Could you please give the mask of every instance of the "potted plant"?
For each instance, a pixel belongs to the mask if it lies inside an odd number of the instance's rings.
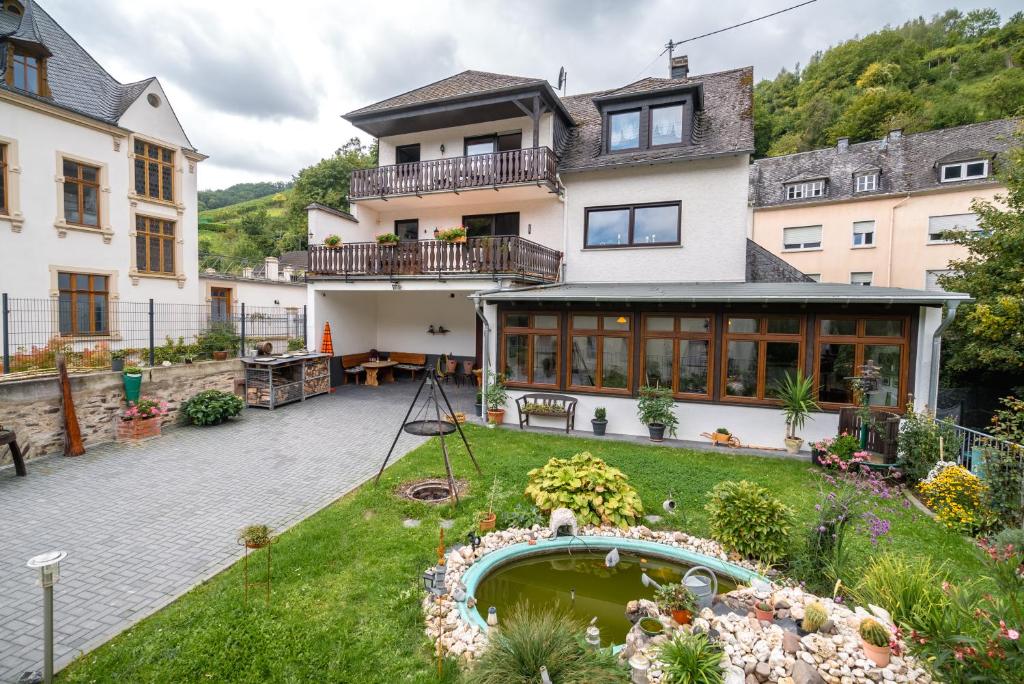
[[[677,623],[681,625],[690,624],[697,609],[696,599],[692,592],[682,583],[667,583],[658,588],[655,594],[655,602],[661,610],[669,612]]]
[[[754,608],[755,615],[757,620],[771,622],[774,618],[774,605],[768,601],[763,599],[756,602]]]
[[[673,411],[674,402],[670,388],[657,386],[643,386],[640,391],[640,395],[637,405],[638,416],[641,422],[648,426],[651,440],[658,442],[663,441],[666,430],[670,436],[675,436],[678,420]]]
[[[504,375],[489,372],[489,378],[486,390],[486,397],[488,422],[493,425],[504,423],[505,407],[507,400],[507,392]]]
[[[712,441],[714,445],[723,444],[729,445],[732,436],[728,428],[722,427],[718,427],[712,434]]]
[[[239,542],[249,549],[259,549],[268,546],[272,541],[272,531],[267,525],[261,524],[254,524],[244,527],[239,533],[238,538]]]
[[[457,226],[443,231],[436,232],[435,237],[440,240],[448,243],[459,244],[467,242],[467,232],[465,228],[461,226]]]
[[[482,411],[483,405],[483,401],[482,392],[478,390],[476,393],[475,404],[475,415],[480,415]]]
[[[133,365],[124,368],[122,377],[126,400],[130,404],[137,403],[139,399],[140,395],[142,379],[142,368]]]
[[[117,436],[119,441],[136,441],[161,435],[161,418],[169,413],[168,403],[143,397],[136,402],[130,402],[128,407],[121,416],[117,430]]]
[[[229,354],[236,352],[239,348],[240,339],[231,322],[220,321],[212,324],[208,330],[202,332],[197,338],[197,346],[200,352],[209,356],[215,360],[226,360]]]
[[[884,668],[889,664],[891,656],[890,637],[890,631],[876,619],[868,617],[861,621],[858,631],[862,641],[862,646],[867,656],[877,667]]]
[[[819,406],[814,399],[816,387],[813,376],[804,376],[801,370],[797,370],[795,377],[787,372],[782,380],[775,384],[774,391],[777,398],[781,400],[783,413],[785,417],[786,427],[785,443],[787,452],[791,454],[798,454],[804,440],[797,435],[797,431],[802,430],[811,412],[819,410]]]
[[[340,247],[342,244],[342,240],[340,236],[336,234],[331,234],[324,238],[324,245],[327,247],[332,249]]]
[[[804,617],[798,627],[798,633],[802,636],[812,633],[818,632],[828,619],[828,614],[826,608],[819,602],[815,601],[806,605],[805,610]]]
[[[384,247],[393,247],[398,244],[399,238],[397,234],[393,233],[383,233],[376,236],[377,245]]]
[[[479,522],[479,531],[484,532],[494,529],[496,524],[496,515],[493,509],[493,504],[500,492],[498,480],[495,478],[489,493],[488,500],[488,507],[487,512],[481,514]]]
[[[110,353],[111,359],[111,370],[117,372],[123,372],[125,360],[127,353],[125,350],[115,350]]]
[[[592,422],[593,431],[596,436],[601,436],[605,435],[607,423],[606,414],[606,409],[602,407],[595,408],[594,417],[591,422]]]

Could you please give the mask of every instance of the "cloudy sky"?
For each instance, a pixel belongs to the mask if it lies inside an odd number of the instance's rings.
[[[118,79],[127,82],[158,75],[192,143],[211,158],[201,165],[200,188],[218,188],[245,181],[289,179],[295,171],[327,155],[355,134],[370,139],[339,117],[347,111],[468,69],[556,79],[560,65],[567,69],[570,95],[624,84],[645,75],[665,75],[668,56],[657,57],[667,39],[681,40],[796,4],[798,0],[701,0],[545,0],[525,2],[488,0],[363,0],[359,2],[313,0],[40,0],[40,4]],[[754,64],[756,79],[769,78],[831,44],[921,15],[930,16],[947,8],[995,7],[1005,19],[1020,6],[1016,0],[819,0],[812,5],[684,46],[693,74]]]

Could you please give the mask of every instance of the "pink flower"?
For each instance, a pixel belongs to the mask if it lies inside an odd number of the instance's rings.
[[[1015,641],[1019,639],[1019,632],[1014,629],[1009,629],[1007,633],[1007,638]]]

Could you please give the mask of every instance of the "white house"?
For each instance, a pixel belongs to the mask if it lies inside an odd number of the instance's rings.
[[[800,370],[816,378],[822,408],[803,432],[807,440],[836,434],[838,409],[853,400],[846,379],[869,360],[881,367],[881,379],[871,403],[902,411],[912,396],[929,398],[936,385],[938,336],[944,303],[952,313],[965,294],[817,283],[746,238],[749,163],[753,148],[751,67],[690,77],[686,57],[676,57],[667,78],[649,78],[600,92],[560,97],[545,80],[468,71],[346,114],[348,120],[380,141],[380,167],[352,174],[351,214],[310,207],[309,339],[331,323],[335,355],[367,352],[453,353],[506,375],[513,394],[548,392],[576,396],[580,428],[598,406],[607,408],[610,432],[647,434],[636,416],[636,397],[642,385],[670,386],[677,400],[680,439],[699,439],[700,433],[728,426],[747,444],[781,446],[785,425],[771,386],[786,373]],[[435,229],[465,225],[469,241],[456,245],[432,239]],[[395,247],[375,244],[375,235],[394,232],[402,239]],[[340,248],[322,244],[330,234],[343,238]]]

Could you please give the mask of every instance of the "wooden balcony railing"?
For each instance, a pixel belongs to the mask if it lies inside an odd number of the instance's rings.
[[[370,278],[388,278],[402,276],[448,276],[471,275],[517,276],[529,280],[553,281],[558,279],[562,256],[561,252],[516,236],[470,238],[464,243],[450,243],[439,240],[403,241],[389,247],[375,242],[351,243],[332,248],[324,245],[310,245],[308,276],[319,275]]]
[[[354,199],[491,187],[524,183],[557,184],[557,158],[548,147],[540,147],[469,156],[451,157],[354,171],[351,176],[349,197]]]

